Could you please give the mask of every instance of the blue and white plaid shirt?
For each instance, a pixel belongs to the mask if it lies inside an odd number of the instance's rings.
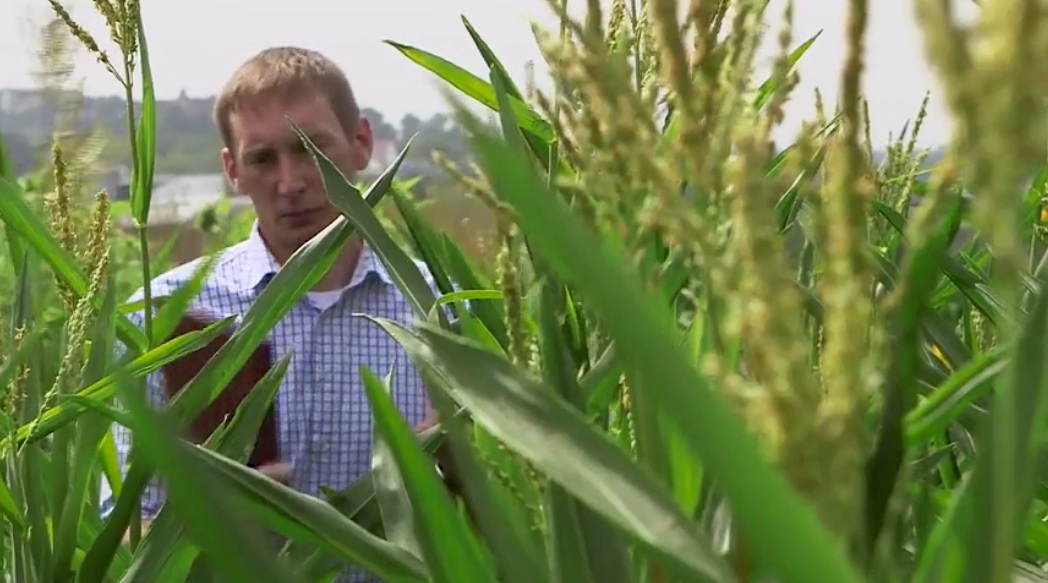
[[[276,397],[280,459],[291,466],[291,488],[319,498],[323,487],[341,491],[370,470],[372,447],[372,416],[369,402],[358,371],[364,364],[382,378],[395,365],[393,399],[411,426],[421,423],[427,412],[427,397],[420,376],[402,347],[376,325],[352,314],[362,313],[410,324],[415,314],[384,266],[365,244],[357,271],[340,299],[325,310],[318,309],[305,295],[270,332],[274,360],[293,350],[288,370]],[[248,239],[221,251],[192,307],[216,318],[244,315],[279,267],[259,236],[256,222]],[[151,287],[154,296],[166,295],[190,281],[201,260],[194,260],[155,278]],[[154,518],[164,501],[162,486],[154,479],[142,497],[143,518]],[[130,448],[130,431],[115,423],[114,433],[120,464],[125,467]],[[148,376],[147,384],[151,401],[157,405],[163,401],[162,378],[158,372]],[[339,576],[338,583],[368,583],[379,581],[356,568]],[[107,482],[103,480],[103,511],[108,514],[114,504]],[[132,314],[131,320],[142,327],[142,313]],[[141,289],[130,301],[141,300]],[[420,270],[428,277],[428,269],[420,263]]]

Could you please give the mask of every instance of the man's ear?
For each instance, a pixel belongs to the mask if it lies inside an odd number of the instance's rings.
[[[369,120],[365,117],[361,115],[356,125],[356,130],[354,138],[358,145],[357,152],[357,170],[362,171],[367,168],[373,155],[374,143],[373,132]]]
[[[221,151],[221,159],[223,167],[223,171],[232,189],[235,193],[239,194],[238,181],[238,168],[234,157],[228,148],[223,148]]]

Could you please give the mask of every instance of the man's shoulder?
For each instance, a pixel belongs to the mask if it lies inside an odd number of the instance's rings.
[[[433,272],[425,261],[415,258],[411,258],[421,274],[431,288],[437,291],[437,287],[436,278]]]
[[[242,241],[219,250],[214,255],[198,257],[175,267],[154,277],[150,282],[150,294],[152,298],[160,298],[171,295],[172,293],[197,279],[202,269],[207,269],[201,284],[200,295],[210,295],[224,293],[230,293],[243,267],[243,262],[247,241]],[[132,303],[144,300],[145,287],[141,287],[133,293],[127,302]]]
[[[425,261],[414,257],[408,257],[414,264],[428,286],[438,299],[443,295],[434,273]],[[396,289],[396,293],[403,295],[398,286],[394,286]],[[457,288],[453,282],[452,287]],[[406,297],[403,301],[407,301]]]

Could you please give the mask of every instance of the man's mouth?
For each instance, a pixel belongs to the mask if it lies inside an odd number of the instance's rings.
[[[305,209],[295,211],[285,212],[280,215],[282,219],[295,221],[296,220],[301,220],[311,218],[317,215],[320,211],[320,209]]]
[[[289,228],[304,228],[313,226],[323,214],[321,209],[309,209],[287,212],[280,214],[280,221]]]

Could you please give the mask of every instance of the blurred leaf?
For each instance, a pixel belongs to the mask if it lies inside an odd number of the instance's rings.
[[[459,581],[493,581],[495,576],[480,550],[480,546],[462,516],[454,508],[430,458],[418,446],[406,421],[400,414],[382,382],[365,366],[361,372],[372,409],[375,423],[389,449],[403,477],[403,484],[414,511],[414,522],[417,539],[435,583],[451,583]]]
[[[999,344],[988,351],[976,356],[962,368],[958,370],[907,414],[906,427],[907,441],[910,446],[916,446],[927,441],[934,435],[942,434],[949,424],[958,420],[962,412],[974,402],[992,391],[999,376],[1009,363],[1005,358],[1014,348],[1009,344]]]
[[[394,321],[371,318],[401,344],[418,364],[447,379],[453,388],[452,397],[470,412],[474,420],[496,438],[524,457],[585,504],[652,551],[672,562],[682,574],[700,581],[724,581],[732,579],[726,565],[710,549],[709,541],[691,520],[682,514],[667,491],[634,463],[614,442],[591,426],[583,415],[554,394],[551,390],[516,369],[506,361],[473,344],[426,324],[419,324],[421,340]]]
[[[117,392],[116,381],[119,375],[126,375],[132,378],[137,378],[157,370],[165,365],[201,348],[216,338],[226,329],[234,318],[230,317],[209,325],[204,329],[179,336],[151,349],[114,372],[96,381],[79,391],[79,395],[100,401],[108,400]],[[14,440],[9,437],[0,442],[0,446],[10,445],[12,441],[22,444],[36,442],[76,419],[84,410],[81,405],[73,402],[59,404],[42,412],[39,418],[18,428]]]
[[[26,203],[23,192],[15,185],[0,178],[0,219],[7,227],[9,231],[14,231],[32,249],[41,256],[60,279],[80,298],[87,294],[89,281],[74,259],[57,241],[51,231],[33,212]],[[117,321],[117,332],[123,342],[134,349],[143,349],[147,344],[145,335],[126,316],[120,315]],[[100,309],[100,304],[96,303],[94,309]]]
[[[188,452],[206,466],[209,473],[231,486],[247,509],[269,528],[284,536],[310,544],[350,561],[387,580],[408,583],[423,583],[429,580],[428,570],[424,564],[404,550],[369,533],[361,527],[343,516],[331,505],[314,497],[303,494],[268,478],[241,464],[202,447],[187,444]]]
[[[164,580],[189,568],[192,559],[199,552],[184,535],[185,523],[175,507],[165,505],[151,525],[136,551],[134,560],[120,583],[147,583]],[[235,461],[243,463],[248,459],[264,417],[285,377],[292,353],[288,352],[271,367],[237,408],[229,422],[220,426],[205,442],[205,446]]]
[[[624,269],[629,263],[619,250],[602,246],[558,197],[549,192],[520,153],[519,141],[511,147],[491,137],[478,121],[459,107],[464,125],[471,131],[476,151],[497,195],[516,210],[520,227],[557,275],[592,302],[592,307],[604,318],[633,377],[644,379],[644,385],[657,393],[659,406],[687,439],[690,447],[699,454],[706,469],[726,494],[751,546],[785,582],[805,583],[827,577],[842,583],[859,581],[853,567],[819,523],[812,510],[762,456],[755,440],[732,410],[716,395],[685,357],[667,324],[675,321],[667,307],[645,295],[636,275]],[[694,388],[688,391],[672,390],[680,385]],[[502,115],[510,115],[509,108],[501,108]],[[725,443],[734,444],[729,450],[720,446]]]
[[[897,480],[906,455],[906,446],[903,427],[906,414],[913,409],[916,403],[914,381],[918,376],[919,360],[922,349],[920,321],[929,310],[928,304],[938,272],[936,268],[949,245],[952,223],[960,217],[960,206],[955,200],[945,216],[919,248],[915,249],[904,261],[902,280],[894,291],[898,296],[892,303],[893,307],[890,324],[892,347],[889,375],[883,389],[884,405],[876,438],[876,445],[866,467],[866,552],[872,555],[885,522],[891,498],[896,494]]]
[[[382,518],[386,539],[421,559],[423,555],[419,542],[415,535],[415,527],[413,507],[395,458],[377,424],[373,428],[373,448],[371,470],[371,478],[374,485],[375,496]],[[392,386],[394,372],[392,368],[384,383],[376,381],[368,370],[362,372],[364,383],[379,383],[386,392]]]
[[[767,79],[760,85],[754,98],[753,105],[754,109],[760,110],[766,105],[779,89],[779,80],[773,75]],[[787,73],[791,71],[819,37],[822,33],[824,29],[820,29],[818,32],[795,48],[786,56],[787,65],[786,69]]]
[[[125,382],[120,382],[125,404],[138,423],[134,426],[135,443],[154,463],[164,481],[169,504],[173,506],[185,523],[191,537],[226,582],[257,582],[288,583],[293,581],[285,567],[281,566],[267,550],[262,533],[244,511],[243,503],[237,500],[227,482],[219,480],[200,459],[190,454],[175,436],[180,434],[169,413],[154,411],[144,396]]]
[[[1032,477],[1035,446],[1040,443],[1041,431],[1034,429],[1043,426],[1047,403],[1043,396],[1048,382],[1048,345],[1045,334],[1048,323],[1048,294],[1040,294],[1026,318],[1013,356],[1004,372],[1001,386],[994,396],[994,406],[980,427],[978,442],[979,459],[972,472],[952,494],[948,511],[929,537],[928,547],[920,558],[915,581],[940,581],[974,572],[983,580],[1006,577],[1010,573],[1011,563],[1032,492]]]

